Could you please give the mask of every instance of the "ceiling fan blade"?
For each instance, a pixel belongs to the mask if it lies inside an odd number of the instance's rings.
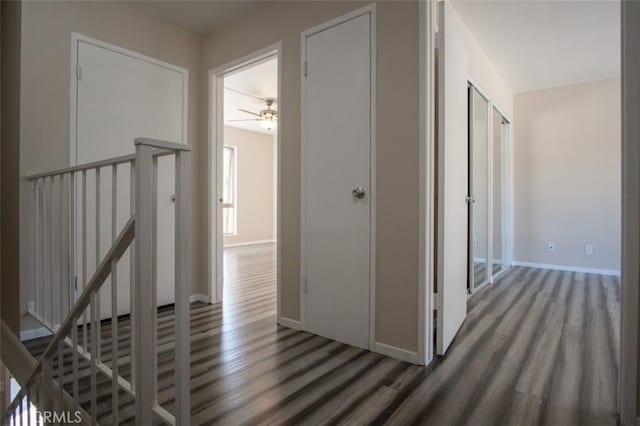
[[[228,87],[225,86],[224,89],[242,95],[253,98],[258,100],[265,101],[266,101],[266,98],[265,98],[247,93],[239,90]]]
[[[249,111],[244,109],[238,109],[238,111],[246,113],[253,115],[257,117],[260,117],[260,114],[252,112],[253,111]]]
[[[255,121],[262,121],[259,119],[237,119],[235,120],[229,120],[226,122],[238,122]]]

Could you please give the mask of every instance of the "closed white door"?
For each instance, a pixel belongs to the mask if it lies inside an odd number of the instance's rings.
[[[369,345],[371,197],[372,89],[372,16],[370,11],[307,34],[304,40],[306,68],[304,83],[303,199],[303,279],[306,284],[306,329],[310,332],[366,349]]]
[[[468,148],[467,59],[464,44],[460,34],[461,24],[452,13],[450,2],[441,2],[438,41],[438,83],[439,87],[438,102],[439,119],[438,126],[438,239],[437,288],[438,300],[437,323],[437,353],[441,355],[445,353],[465,318],[467,310],[468,236],[468,216],[466,198],[468,191]]]
[[[131,52],[87,40],[81,39],[75,42],[77,63],[76,86],[76,136],[74,157],[76,165],[135,153],[134,138],[143,137],[185,143],[186,91],[187,71],[139,56]],[[159,158],[157,177],[157,296],[158,306],[174,302],[174,207],[171,197],[174,193],[174,157]],[[96,176],[92,172],[87,175],[86,271],[83,271],[82,250],[82,230],[78,229],[77,256],[78,291],[82,286],[82,277],[88,279],[95,270],[97,260],[102,258],[112,244],[111,207],[113,177],[110,167],[100,172],[100,226],[96,228]],[[117,217],[116,234],[131,216],[130,166],[120,166],[117,172]],[[129,313],[129,258],[128,253],[119,264],[119,314]],[[102,301],[102,317],[110,316],[109,300],[106,296]],[[82,218],[82,207],[77,205],[77,217]],[[80,180],[77,190],[80,196],[82,189]],[[99,245],[98,254],[96,247],[97,237]],[[83,225],[79,219],[79,228]]]

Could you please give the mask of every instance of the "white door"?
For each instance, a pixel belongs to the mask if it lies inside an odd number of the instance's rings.
[[[438,128],[438,242],[437,285],[438,302],[437,321],[437,353],[441,355],[445,353],[466,316],[467,306],[467,247],[468,217],[466,199],[468,188],[468,179],[467,60],[463,41],[457,29],[459,25],[447,2],[441,2],[438,41],[438,83],[439,87],[438,104],[439,117]]]
[[[352,345],[364,348],[369,348],[371,195],[372,85],[372,56],[371,13],[367,12],[307,34],[304,40],[307,75],[304,79],[303,206],[303,227],[304,279],[306,283],[306,329],[311,332]]]
[[[77,68],[76,79],[76,128],[75,151],[71,153],[77,165],[135,153],[134,138],[143,137],[185,143],[186,95],[187,71],[111,46],[89,40],[75,40]],[[157,305],[174,303],[174,208],[171,197],[174,192],[174,157],[162,157],[158,162],[157,229]],[[91,172],[87,177],[87,270],[85,276],[88,280],[96,267],[96,237],[100,237],[100,260],[111,246],[112,234],[111,218],[112,176],[111,168],[104,168],[100,175],[100,228],[96,233],[96,176]],[[117,234],[130,216],[130,166],[122,166],[118,168],[117,193]],[[129,258],[127,253],[119,265],[119,314],[129,313]],[[82,232],[79,228],[76,259],[79,291],[82,286]],[[102,317],[110,316],[109,296],[102,299]],[[77,206],[77,218],[82,216],[81,206]],[[82,192],[78,182],[78,195]]]

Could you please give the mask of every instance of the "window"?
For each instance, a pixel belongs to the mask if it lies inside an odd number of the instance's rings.
[[[223,151],[223,231],[225,235],[232,235],[236,233],[236,147],[224,146]]]

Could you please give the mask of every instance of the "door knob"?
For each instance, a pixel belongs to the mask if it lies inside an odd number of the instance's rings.
[[[467,196],[465,201],[466,201],[467,204],[471,204],[475,203],[475,197],[471,196]]]
[[[359,187],[352,190],[352,194],[353,198],[360,199],[364,198],[365,194],[365,192],[364,188],[360,187]]]

